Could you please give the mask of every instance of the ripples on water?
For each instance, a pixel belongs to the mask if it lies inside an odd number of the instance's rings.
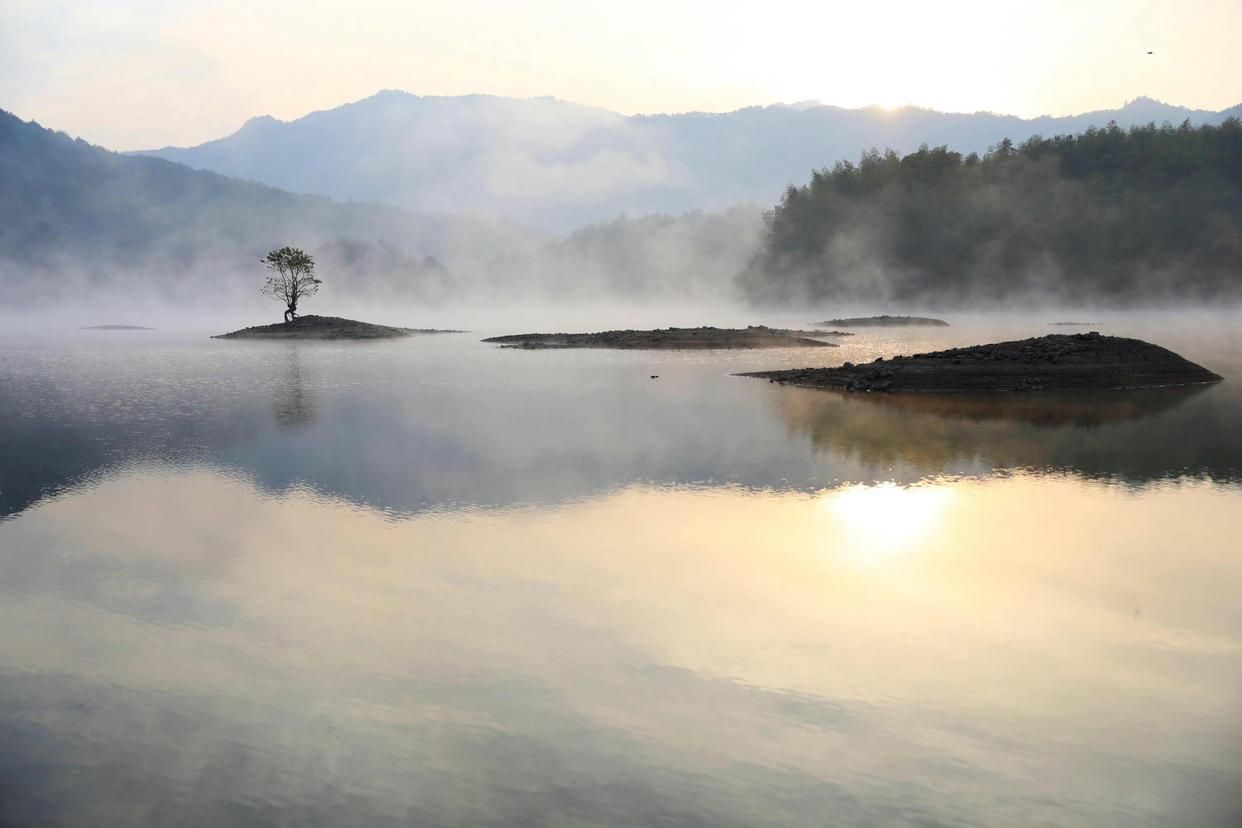
[[[1242,816],[1242,561],[1235,542],[1242,527],[1242,399],[1234,385],[1083,400],[853,398],[729,377],[736,370],[857,360],[995,336],[954,330],[859,336],[837,351],[694,354],[495,351],[464,335],[345,346],[223,343],[169,335],[9,339],[0,348],[0,825],[1236,825]],[[1242,366],[1238,337],[1229,333],[1162,342],[1230,377]]]

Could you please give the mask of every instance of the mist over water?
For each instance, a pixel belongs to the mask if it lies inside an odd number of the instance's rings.
[[[1087,10],[915,3],[868,7],[678,3],[276,3],[0,1],[0,828],[324,827],[845,828],[1242,827],[1242,131],[1236,25],[1214,0],[1176,9],[1110,0]],[[910,393],[950,385],[1014,391]],[[846,379],[850,392],[791,386]]]
[[[622,305],[745,304],[783,311],[827,302],[988,309],[1094,305],[1139,308],[1239,302],[1234,276],[1239,255],[1242,125],[1229,111],[1202,113],[1168,109],[1166,117],[1187,116],[1179,127],[1138,110],[1114,113],[1132,128],[1088,121],[1061,124],[1084,133],[1040,138],[1027,123],[1012,139],[987,117],[974,138],[902,155],[877,143],[886,133],[845,133],[857,145],[818,145],[819,123],[800,139],[805,157],[798,168],[769,170],[740,189],[723,185],[758,157],[781,157],[773,138],[786,118],[802,119],[806,112],[768,108],[699,124],[696,117],[642,120],[643,128],[695,155],[707,145],[744,149],[740,165],[667,160],[643,141],[622,151],[590,123],[626,120],[592,110],[559,129],[557,102],[494,100],[436,101],[432,110],[482,107],[485,126],[465,156],[453,155],[456,134],[381,116],[387,107],[422,106],[418,98],[396,94],[342,109],[328,134],[261,151],[238,179],[149,156],[116,154],[0,111],[0,250],[0,281],[8,307],[23,313],[112,306],[169,307],[225,316],[250,306],[262,276],[260,258],[272,248],[291,244],[312,254],[324,279],[323,306],[424,307],[616,303]],[[366,177],[382,186],[364,193],[340,188]],[[429,161],[423,139],[450,154]],[[196,164],[238,175],[230,164]]]
[[[1051,332],[1053,317],[954,317],[952,328],[863,330],[833,349],[701,352],[515,351],[479,343],[487,335],[520,331],[711,323],[807,324],[836,309],[766,317],[744,308],[450,308],[406,318],[398,309],[366,308],[366,319],[472,331],[362,344],[213,341],[215,319],[168,315],[161,331],[5,330],[0,345],[0,608],[9,634],[0,639],[0,818],[14,825],[776,824],[1236,824],[1242,780],[1242,618],[1235,599],[1242,576],[1232,540],[1242,528],[1242,398],[1234,384],[1059,401],[1055,398],[925,400],[811,391],[732,376],[736,371],[829,364]],[[1102,332],[1156,340],[1232,379],[1242,368],[1236,315],[1205,311],[1197,314],[1091,315]]]

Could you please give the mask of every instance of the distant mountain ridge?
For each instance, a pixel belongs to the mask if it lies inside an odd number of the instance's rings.
[[[733,289],[733,275],[757,250],[762,224],[759,208],[745,204],[723,212],[644,216],[584,226],[560,240],[527,226],[469,216],[412,212],[398,207],[297,194],[160,159],[112,152],[0,111],[0,311],[17,306],[73,303],[91,306],[102,296],[146,297],[185,307],[257,299],[264,272],[259,259],[271,247],[293,243],[314,255],[325,282],[321,308],[338,299],[422,303],[474,297],[629,298],[719,296]],[[261,119],[251,129],[268,127]]]
[[[1219,112],[1191,109],[1140,97],[1120,108],[1069,116],[1026,119],[990,113],[956,114],[909,107],[890,111],[877,108],[846,109],[809,102],[745,108],[731,112],[631,116],[550,98],[518,99],[491,96],[427,97],[389,89],[367,98],[286,122],[265,115],[250,119],[234,134],[191,148],[167,147],[140,153],[293,191],[395,205],[416,211],[489,214],[560,231],[624,214],[677,213],[695,209],[718,210],[740,202],[774,203],[788,183],[804,181],[811,170],[832,166],[838,160],[855,160],[871,146],[907,153],[923,144],[979,153],[1006,137],[1018,143],[1032,136],[1081,132],[1114,121],[1123,127],[1154,122],[1219,123],[1231,115],[1242,115],[1242,104]]]
[[[477,250],[523,251],[530,230],[463,217],[412,213],[389,205],[335,202],[324,196],[295,194],[158,159],[115,153],[0,110],[0,289],[12,303],[89,296],[97,287],[125,282],[133,290],[162,292],[166,297],[186,301],[189,293],[223,293],[237,276],[249,293],[262,253],[278,244],[291,243],[313,250],[338,251],[342,238],[399,244],[401,254],[414,258],[399,261],[401,279],[444,281],[439,259],[463,260]],[[349,286],[349,278],[333,279],[341,287]]]

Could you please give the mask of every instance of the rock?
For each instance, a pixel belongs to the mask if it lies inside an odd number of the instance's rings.
[[[682,350],[778,348],[783,347],[838,347],[833,343],[816,338],[825,335],[819,332],[769,328],[762,326],[751,326],[743,329],[724,329],[712,327],[659,329],[655,330],[620,330],[589,333],[537,333],[492,337],[482,341],[510,348],[537,349],[570,348],[656,349]]]
[[[1220,381],[1222,377],[1164,348],[1140,340],[1104,336],[1093,332],[1084,334],[1058,335],[947,350],[887,361],[881,358],[863,366],[845,363],[838,368],[805,369],[741,374],[791,382],[802,386],[860,391],[989,391],[1034,392],[1050,390],[1144,388],[1201,384]]]
[[[217,339],[264,339],[337,340],[341,339],[360,340],[397,338],[426,333],[456,333],[460,331],[441,331],[425,329],[412,329],[380,325],[341,318],[309,315],[295,318],[289,322],[247,328],[213,337]]]
[[[949,323],[939,319],[921,317],[880,315],[882,316],[831,319],[813,325],[825,327],[895,327],[928,326],[940,327],[947,326]]]

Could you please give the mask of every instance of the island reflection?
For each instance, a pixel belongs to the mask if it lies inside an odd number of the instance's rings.
[[[1068,472],[1091,478],[1105,477],[1140,485],[1176,477],[1201,477],[1223,482],[1241,481],[1242,441],[1224,419],[1222,407],[1231,404],[1231,388],[1199,385],[1174,388],[1063,394],[923,394],[855,393],[782,387],[773,389],[772,405],[788,425],[790,433],[807,438],[818,452],[836,458],[851,458],[870,468],[910,467],[926,475],[958,472],[972,466],[994,471],[1016,469]]]
[[[14,414],[0,421],[0,517],[18,514],[42,499],[100,479],[135,463],[154,462],[214,467],[242,475],[273,493],[302,487],[397,514],[470,506],[560,503],[641,483],[810,490],[856,482],[915,482],[934,475],[985,475],[1014,467],[1110,478],[1138,485],[1187,475],[1222,482],[1242,481],[1242,433],[1234,426],[1242,401],[1234,384],[1062,399],[1038,394],[995,399],[855,395],[791,388],[726,375],[711,359],[664,367],[661,381],[648,380],[649,370],[608,354],[555,354],[555,371],[533,354],[498,353],[470,341],[456,351],[449,339],[401,348],[274,343],[207,346],[77,351],[44,365],[0,366],[0,408]]]

